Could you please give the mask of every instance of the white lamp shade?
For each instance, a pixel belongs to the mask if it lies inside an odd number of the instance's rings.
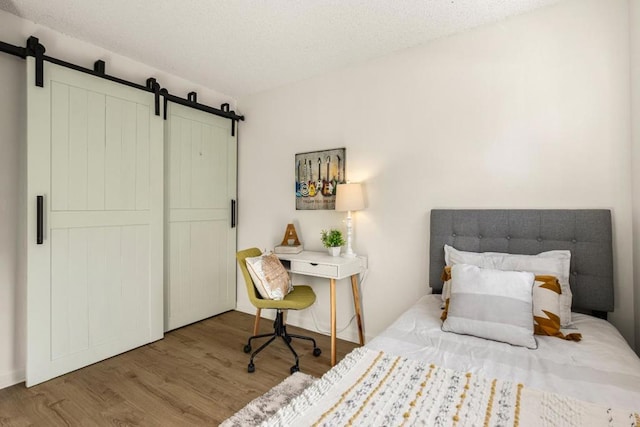
[[[335,211],[355,211],[364,209],[365,205],[363,196],[362,185],[358,183],[349,183],[345,184],[338,184],[336,192]]]

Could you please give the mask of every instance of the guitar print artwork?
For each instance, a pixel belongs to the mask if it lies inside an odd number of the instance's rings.
[[[337,185],[345,181],[346,148],[335,148],[325,150],[300,153],[295,154],[294,162],[295,196],[296,210],[335,210],[335,205]]]

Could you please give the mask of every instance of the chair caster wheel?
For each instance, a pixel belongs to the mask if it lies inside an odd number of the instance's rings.
[[[249,363],[247,369],[248,373],[253,373],[255,370],[255,365],[253,363]]]
[[[313,352],[313,356],[317,357],[321,355],[322,351],[320,348],[316,347],[317,348],[314,348]]]
[[[299,366],[297,365],[295,365],[290,368],[290,373],[293,374],[294,374],[294,373],[299,371]]]
[[[252,348],[251,345],[248,344],[246,346],[245,344],[243,351],[246,353],[252,352],[251,351]]]

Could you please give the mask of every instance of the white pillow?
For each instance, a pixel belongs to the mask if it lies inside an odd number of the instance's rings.
[[[532,289],[535,277],[533,273],[484,269],[472,265],[458,264],[452,267],[451,295],[449,300],[447,316],[442,325],[443,331],[469,335],[533,349],[538,347],[533,335],[532,306]]]
[[[562,292],[560,299],[560,317],[562,326],[567,328],[571,323],[571,313],[572,295],[569,283],[570,267],[570,258],[571,254],[569,250],[558,250],[543,252],[537,255],[525,255],[490,252],[479,253],[462,251],[456,249],[448,245],[444,245],[446,265],[451,266],[457,264],[469,264],[484,268],[500,270],[523,271],[534,273],[534,275],[551,275],[556,277],[560,284]]]
[[[282,300],[293,288],[290,278],[287,272],[275,254],[264,254],[259,256],[246,258],[247,267],[256,288],[263,299]]]

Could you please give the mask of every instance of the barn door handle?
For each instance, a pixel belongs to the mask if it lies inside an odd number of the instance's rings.
[[[36,228],[37,240],[37,244],[39,245],[43,244],[44,236],[44,225],[43,221],[44,221],[43,215],[44,215],[43,209],[44,205],[44,196],[38,195],[36,200],[37,214],[37,224]]]
[[[232,199],[231,202],[231,228],[235,228],[236,226],[236,200]]]

